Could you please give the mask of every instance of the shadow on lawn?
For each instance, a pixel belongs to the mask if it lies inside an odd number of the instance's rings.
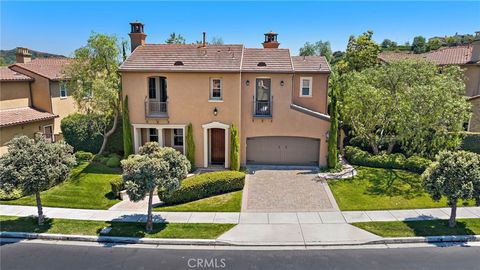
[[[414,177],[415,176],[401,175],[404,173],[399,173],[398,171],[390,169],[383,169],[381,170],[372,170],[367,173],[363,173],[362,177],[366,178],[372,185],[367,188],[367,193],[373,195],[384,195],[392,197],[393,196],[401,196],[407,199],[410,199],[424,195],[424,190],[421,183],[420,176]]]
[[[470,229],[467,225],[465,221],[458,221],[457,219],[457,224],[455,228],[450,228],[448,224],[448,220],[425,220],[421,221],[404,221],[403,223],[407,225],[415,234],[417,236],[432,236],[455,235],[475,235],[475,232]]]
[[[160,232],[167,228],[168,224],[166,223],[153,223],[153,231],[147,234],[146,227],[146,222],[120,222],[110,221],[112,222],[107,222],[112,229],[108,234],[101,236],[107,236],[128,237],[132,237],[141,238],[146,237],[150,234],[155,234]],[[101,229],[96,232],[99,234]]]
[[[14,219],[4,220],[0,222],[1,231],[25,232],[38,233],[47,233],[52,226],[53,220],[49,218],[45,218],[44,223],[41,227],[37,223],[37,216],[29,216],[27,217],[18,217]]]

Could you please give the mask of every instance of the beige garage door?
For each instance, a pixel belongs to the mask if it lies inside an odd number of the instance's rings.
[[[302,165],[317,165],[319,156],[319,139],[306,138],[302,137],[253,137],[251,138],[247,138],[247,163],[252,164],[269,164]]]

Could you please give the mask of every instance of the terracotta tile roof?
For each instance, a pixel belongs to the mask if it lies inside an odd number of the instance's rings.
[[[288,49],[281,49],[271,48],[267,49],[259,48],[245,48],[242,65],[242,72],[293,72],[292,62],[289,51]],[[261,64],[264,63],[265,65]]]
[[[379,55],[379,59],[383,61],[388,62],[405,59],[424,59],[432,62],[438,65],[447,65],[454,64],[458,65],[467,64],[479,64],[480,60],[475,63],[471,62],[471,58],[472,52],[473,47],[469,45],[466,46],[462,46],[442,48],[437,50],[421,54],[417,54],[400,52],[384,52]]]
[[[321,56],[292,56],[292,60],[295,72],[330,72],[330,67],[325,57]]]
[[[24,107],[20,108],[0,110],[0,127],[3,127],[16,125],[39,121],[52,119],[58,117],[58,116],[47,112],[43,112],[29,107]]]
[[[33,81],[34,79],[30,77],[12,70],[8,67],[0,67],[0,81]]]
[[[71,60],[67,58],[37,58],[25,63],[17,63],[10,66],[13,67],[17,66],[47,78],[51,80],[58,80],[62,79],[62,73],[61,75],[62,68]]]
[[[226,72],[239,71],[241,62],[243,45],[209,45],[205,47],[201,47],[195,44],[147,44],[142,46],[137,47],[124,63],[120,66],[120,71],[196,71],[200,72],[205,71],[221,71]]]

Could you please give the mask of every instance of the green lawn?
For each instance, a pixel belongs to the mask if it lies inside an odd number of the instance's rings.
[[[170,206],[166,206],[154,208],[154,211],[158,211],[185,212],[240,212],[241,208],[242,195],[242,191],[233,192],[210,197],[186,203],[175,205]]]
[[[111,193],[110,180],[120,176],[120,169],[114,169],[98,163],[91,163],[83,162],[73,169],[71,177],[66,181],[59,185],[41,193],[41,197],[43,206],[54,207],[76,208],[95,209],[107,209],[120,201],[114,198],[113,194]],[[4,201],[0,201],[0,204],[31,205],[36,205],[35,196],[27,196],[14,200]]]
[[[476,218],[477,219],[461,219],[457,220],[457,226],[451,229],[448,225],[448,220],[409,221],[377,222],[371,222],[353,223],[351,224],[383,237],[402,237],[425,236],[459,235],[476,235],[480,234],[480,219]]]
[[[353,178],[347,179],[329,180],[328,183],[341,210],[365,210],[398,209],[446,207],[446,200],[443,199],[439,202],[434,202],[424,190],[422,186],[422,182],[419,174],[411,173],[406,171],[364,167],[357,167],[358,175]],[[472,201],[469,205],[473,205]],[[458,204],[463,206],[463,203]]]
[[[168,224],[154,224],[154,232],[148,234],[145,230],[145,223],[115,222],[94,221],[84,220],[52,219],[46,219],[44,225],[40,227],[36,223],[36,218],[28,217],[22,217],[0,216],[0,226],[2,231],[28,232],[41,233],[71,234],[88,235],[98,235],[101,229],[108,226],[113,228],[107,236],[139,237],[158,238],[179,238],[202,239],[213,239],[235,226],[234,224],[182,224],[178,223]]]

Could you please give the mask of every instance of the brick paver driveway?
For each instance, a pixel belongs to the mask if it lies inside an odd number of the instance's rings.
[[[289,169],[265,167],[258,167],[250,166],[243,194],[242,208],[242,212],[293,212],[326,211],[340,211],[326,182],[318,177],[317,171],[306,169]]]

